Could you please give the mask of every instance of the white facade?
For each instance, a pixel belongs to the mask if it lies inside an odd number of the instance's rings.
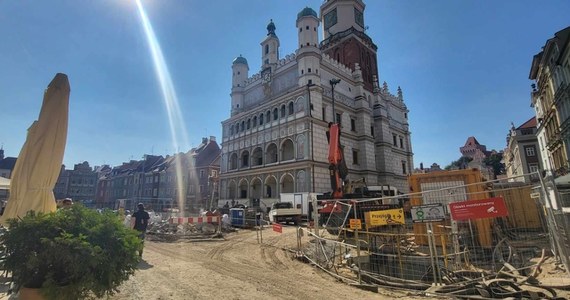
[[[320,10],[337,8],[336,34],[319,43],[318,38],[319,17],[311,8],[305,8],[299,13],[296,23],[298,35],[298,48],[294,54],[279,57],[279,49],[270,47],[279,45],[273,22],[268,26],[268,34],[261,44],[263,65],[259,72],[249,77],[247,61],[242,57],[238,57],[233,64],[232,98],[231,117],[223,122],[220,187],[221,199],[278,198],[280,193],[314,192],[322,193],[331,191],[328,158],[328,144],[326,134],[328,123],[334,122],[331,79],[341,79],[334,87],[334,102],[336,119],[341,122],[341,139],[350,180],[365,178],[368,185],[393,185],[403,192],[408,192],[407,176],[413,168],[411,141],[407,118],[408,111],[399,88],[397,95],[390,94],[387,84],[379,88],[376,61],[376,47],[364,32],[346,28],[354,18],[354,9],[365,10],[361,0],[347,1],[331,0],[323,4]],[[346,65],[329,56],[341,42],[374,54],[373,60],[367,59],[361,63],[345,53],[342,57]],[[348,5],[353,9],[342,8]],[[374,78],[374,84],[369,80]]]

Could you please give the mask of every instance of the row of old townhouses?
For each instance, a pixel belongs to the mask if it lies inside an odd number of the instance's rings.
[[[157,211],[169,210],[174,208],[189,211],[197,211],[216,205],[219,198],[219,189],[218,185],[220,170],[219,165],[221,150],[215,139],[212,135],[210,138],[203,138],[201,144],[186,153],[182,152],[164,157],[156,155],[144,155],[143,160],[133,160],[114,167],[107,165],[90,167],[88,162],[76,164],[72,170],[67,170],[63,165],[54,190],[55,199],[71,198],[74,202],[80,202],[90,207],[117,209],[121,208],[132,209],[139,203],[143,203],[150,209]]]
[[[137,203],[143,203],[148,207],[156,211],[162,211],[174,208],[189,211],[196,211],[207,208],[216,203],[219,197],[218,192],[219,163],[221,151],[214,137],[202,138],[202,143],[186,153],[180,153],[165,156],[145,155],[142,160],[132,160],[114,168],[106,167],[99,170],[99,177],[95,202],[97,207],[103,207],[133,209]]]
[[[232,63],[231,116],[222,122],[222,151],[220,185],[220,197],[225,201],[244,199],[276,199],[283,193],[315,192],[322,193],[331,191],[328,157],[328,143],[326,134],[330,121],[341,124],[341,139],[350,180],[365,179],[369,185],[390,185],[405,193],[408,189],[407,176],[413,169],[413,157],[408,118],[408,110],[400,87],[394,95],[385,83],[379,84],[377,47],[366,28],[364,3],[360,0],[330,0],[322,3],[319,15],[309,6],[299,11],[294,24],[298,37],[294,53],[281,56],[276,23],[271,21],[261,42],[261,68],[250,75],[248,60],[240,55]]]

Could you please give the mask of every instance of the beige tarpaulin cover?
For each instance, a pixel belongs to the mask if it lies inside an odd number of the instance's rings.
[[[5,224],[7,219],[21,217],[31,210],[38,212],[49,212],[57,210],[53,190],[61,169],[66,142],[68,125],[68,112],[70,88],[67,75],[58,73],[51,82],[45,92],[42,106],[38,120],[34,122],[28,130],[27,138],[21,150],[15,165],[11,178],[10,195],[4,213],[0,219],[1,223]]]
[[[10,184],[10,180],[4,177],[0,177],[0,190],[10,189],[9,188]]]

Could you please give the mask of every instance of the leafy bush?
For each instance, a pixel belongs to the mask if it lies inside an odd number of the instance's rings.
[[[9,229],[0,239],[6,253],[4,268],[11,273],[16,287],[41,288],[43,294],[49,299],[81,299],[114,294],[120,284],[133,274],[140,259],[137,253],[142,246],[136,231],[126,228],[118,217],[111,212],[99,213],[75,203],[71,208],[45,214],[31,212],[21,219],[12,219],[8,221]]]

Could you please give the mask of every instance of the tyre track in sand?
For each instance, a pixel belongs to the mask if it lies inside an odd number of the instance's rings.
[[[196,253],[191,251],[187,252],[181,252],[170,248],[170,244],[160,244],[156,243],[149,247],[153,251],[180,261],[198,263],[204,268],[219,275],[232,278],[237,281],[242,281],[244,286],[249,285],[251,289],[254,289],[268,297],[283,299],[304,299],[308,297],[305,292],[290,288],[299,284],[294,276],[291,275],[284,267],[285,265],[274,255],[278,248],[267,246],[262,246],[256,243],[255,236],[245,234],[233,236],[226,242],[214,245],[212,249],[205,254]],[[240,248],[248,246],[254,246],[257,250],[260,247],[268,247],[268,252],[270,257],[274,257],[267,261],[261,260],[264,263],[259,265],[260,259],[255,253],[260,253],[260,250],[245,252]],[[278,237],[272,242],[277,243]]]
[[[111,297],[106,300],[124,300],[143,295],[148,299],[205,299],[214,297],[234,300],[299,299],[393,299],[396,293],[388,297],[350,287],[335,280],[329,276],[308,265],[293,259],[285,248],[296,245],[296,230],[284,227],[282,234],[269,231],[263,231],[263,244],[258,243],[257,232],[245,230],[226,235],[226,239],[215,242],[174,242],[170,243],[152,242],[145,243],[145,261],[148,265],[136,272],[134,277],[123,285],[119,294]]]
[[[276,245],[279,240],[278,238],[272,238],[264,240],[260,247],[261,256],[265,263],[275,268],[289,269],[289,267],[283,261],[278,258],[277,253],[278,251],[285,255],[286,255],[285,250],[278,247]]]

